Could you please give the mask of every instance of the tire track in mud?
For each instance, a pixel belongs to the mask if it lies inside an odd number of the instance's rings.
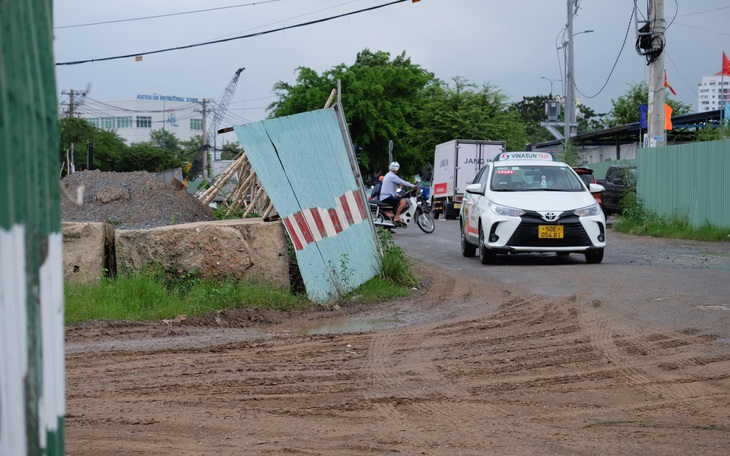
[[[295,328],[244,341],[202,344],[191,348],[75,352],[69,355],[68,443],[79,454],[109,454],[119,449],[144,448],[151,454],[303,454],[344,455],[384,453],[457,455],[462,454],[652,454],[718,454],[728,432],[727,411],[730,407],[730,353],[713,346],[713,338],[693,330],[645,332],[601,307],[601,303],[572,296],[543,296],[530,289],[462,277],[460,273],[433,268],[426,275],[428,287],[396,305],[397,311],[418,316],[396,328],[348,333],[303,335]],[[385,305],[377,309],[378,317],[392,309]]]
[[[590,335],[592,343],[603,357],[613,366],[617,377],[623,377],[630,387],[637,388],[652,396],[642,401],[643,406],[635,404],[636,408],[646,407],[657,408],[675,408],[690,409],[693,415],[706,416],[722,421],[727,419],[726,414],[714,412],[720,402],[727,406],[729,389],[727,383],[730,378],[730,354],[724,353],[699,355],[706,350],[717,351],[709,345],[715,337],[698,334],[696,330],[672,331],[665,333],[647,333],[623,320],[618,324],[612,316],[604,316],[590,309],[579,313],[580,327]],[[595,300],[590,303],[594,309],[600,307],[600,301]],[[704,368],[705,372],[698,372],[698,367]],[[710,372],[706,371],[711,366]]]
[[[469,432],[476,438],[482,438],[483,430],[478,424],[485,418],[485,410],[494,418],[508,416],[509,412],[483,403],[459,384],[445,378],[433,362],[432,352],[443,350],[440,343],[432,344],[435,336],[442,336],[437,329],[442,323],[431,323],[396,331],[383,331],[374,333],[369,347],[365,369],[371,385],[365,399],[373,403],[380,416],[393,424],[393,428],[400,430],[406,429],[416,441],[427,442],[432,441],[434,428],[452,428],[458,425],[461,432]],[[455,276],[448,274],[431,276],[425,299],[437,303],[457,303],[467,301],[474,296],[474,288],[468,284],[458,287]],[[458,317],[449,325],[464,326],[463,317]],[[408,362],[413,356],[418,358],[418,363]]]

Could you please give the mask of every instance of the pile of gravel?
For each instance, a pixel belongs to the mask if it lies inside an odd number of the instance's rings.
[[[169,183],[155,174],[143,172],[117,173],[94,170],[73,173],[62,179],[62,222],[108,222],[121,229],[145,229],[176,224],[214,220],[211,209],[199,201],[175,180]],[[76,205],[77,189],[84,186],[82,205]]]

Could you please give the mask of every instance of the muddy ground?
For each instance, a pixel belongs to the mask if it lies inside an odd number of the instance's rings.
[[[96,323],[67,328],[67,455],[353,455],[376,454],[431,455],[699,455],[727,455],[730,451],[730,349],[715,336],[689,326],[682,330],[637,322],[599,300],[541,295],[489,281],[430,266],[417,268],[425,284],[410,299],[371,306],[352,304],[311,313],[227,312],[196,319],[139,325]]]

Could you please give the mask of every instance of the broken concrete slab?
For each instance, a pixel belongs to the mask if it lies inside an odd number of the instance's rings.
[[[174,274],[198,274],[204,278],[213,278],[261,282],[289,288],[289,261],[285,231],[282,222],[265,222],[260,219],[244,219],[193,223],[161,227],[144,230],[115,230],[116,264],[119,273],[138,271],[147,266],[160,265],[166,272]]]
[[[63,262],[64,280],[74,283],[91,283],[105,276],[108,270],[107,247],[113,240],[113,233],[107,224],[99,222],[84,223],[78,222],[62,222],[63,246]]]

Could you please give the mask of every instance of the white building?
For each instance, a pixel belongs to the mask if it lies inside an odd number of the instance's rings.
[[[203,134],[202,102],[197,98],[193,98],[155,94],[139,94],[135,100],[104,102],[98,101],[88,97],[79,97],[74,107],[76,115],[87,120],[93,125],[101,129],[114,131],[129,144],[141,142],[150,140],[150,133],[154,130],[163,130],[174,134],[177,139],[184,141]]]
[[[703,76],[702,83],[698,85],[698,99],[697,112],[702,112],[711,111],[723,108],[723,101],[730,101],[730,75],[725,75],[719,73],[712,76]]]

